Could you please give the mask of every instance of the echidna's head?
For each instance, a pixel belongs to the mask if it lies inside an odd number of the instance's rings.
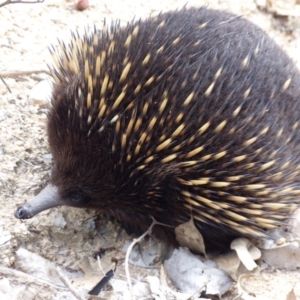
[[[102,198],[108,200],[115,191],[115,185],[111,161],[111,154],[109,148],[109,138],[108,140],[109,131],[106,131],[101,137],[88,134],[88,130],[84,121],[77,117],[75,121],[70,123],[70,118],[66,118],[66,107],[69,109],[69,114],[73,114],[74,105],[66,106],[67,102],[72,103],[72,99],[73,95],[62,95],[62,101],[58,100],[53,106],[49,114],[48,127],[48,138],[54,164],[51,179],[51,184],[57,187],[59,196],[65,204],[78,207],[94,207],[100,205],[95,203],[96,199]],[[54,94],[55,100],[60,99],[61,95]]]
[[[108,153],[98,143],[94,143],[92,140],[86,139],[75,141],[70,136],[66,137],[65,141],[58,145],[58,141],[53,142],[50,135],[50,146],[52,151],[54,163],[51,178],[51,184],[57,188],[58,196],[64,204],[76,207],[96,207],[101,210],[101,206],[98,201],[103,204],[102,208],[107,206],[105,203],[110,201],[115,192],[117,194],[117,187],[112,174],[113,174]]]
[[[15,214],[17,218],[24,219],[29,218],[42,211],[51,207],[62,205],[67,205],[75,207],[96,208],[101,211],[107,211],[108,208],[112,210],[120,187],[117,181],[122,179],[115,177],[114,166],[112,162],[111,143],[113,133],[109,128],[102,133],[92,134],[89,131],[91,127],[87,123],[84,117],[80,116],[74,105],[74,98],[77,94],[73,90],[67,94],[60,91],[59,87],[55,86],[53,93],[53,102],[48,117],[48,140],[53,159],[53,166],[49,185],[38,195],[35,198],[39,205],[35,205],[34,200],[20,207]]]

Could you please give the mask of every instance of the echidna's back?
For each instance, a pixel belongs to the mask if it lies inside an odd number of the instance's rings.
[[[89,171],[90,176],[105,178],[106,171],[111,185],[115,184],[114,198],[119,199],[118,209],[106,202],[107,211],[133,222],[140,222],[152,214],[162,222],[177,225],[193,216],[201,230],[209,237],[209,232],[220,235],[220,230],[235,235],[261,236],[263,229],[272,228],[282,223],[288,214],[299,202],[299,126],[300,76],[292,61],[258,28],[242,18],[203,8],[184,10],[160,15],[145,21],[134,22],[123,28],[114,25],[107,31],[84,38],[74,36],[72,50],[61,57],[54,74],[56,85],[53,95],[53,105],[49,120],[49,140],[55,161],[63,162],[68,159],[61,153],[82,152],[83,158],[105,166],[105,170],[98,166],[96,171]],[[103,203],[99,194],[99,206]],[[60,177],[55,184],[61,184]],[[137,210],[136,216],[131,212]]]

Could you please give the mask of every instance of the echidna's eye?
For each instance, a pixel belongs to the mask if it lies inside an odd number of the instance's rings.
[[[74,192],[74,194],[73,192],[70,196],[70,200],[74,203],[78,203],[77,204],[81,202],[82,198],[82,195],[79,193]]]
[[[74,191],[69,194],[66,198],[68,199],[69,205],[76,207],[85,207],[87,203],[89,203],[91,202],[91,198],[85,193],[80,190],[81,191]]]

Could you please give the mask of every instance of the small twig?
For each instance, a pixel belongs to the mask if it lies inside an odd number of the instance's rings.
[[[99,268],[104,276],[105,274],[105,273],[102,267],[101,260],[100,261],[100,257],[101,256],[97,255],[97,260]]]
[[[12,93],[9,87],[2,76],[0,74],[0,78],[1,80],[4,84],[10,93]]]
[[[63,286],[58,285],[50,282],[31,275],[14,269],[4,267],[0,267],[0,274],[4,275],[5,278],[14,276],[17,280],[20,279],[24,280],[28,283],[33,283],[39,285],[46,285],[53,288],[65,290],[67,289]]]
[[[61,271],[59,267],[56,267],[56,271],[58,275],[59,278],[75,297],[76,299],[81,300],[85,300],[74,288],[68,279],[68,278],[65,277]]]
[[[90,295],[95,295],[95,296],[99,295],[99,294],[104,286],[107,284],[114,275],[114,271],[113,270],[109,270],[104,276],[101,280],[92,290],[87,293]]]
[[[40,294],[43,289],[43,288],[41,285],[35,292],[35,294],[32,299],[33,300],[34,300],[38,299],[41,294]]]
[[[134,298],[133,295],[131,280],[129,269],[129,258],[132,250],[135,245],[139,242],[147,235],[151,235],[152,231],[152,229],[154,226],[155,225],[160,225],[168,227],[173,227],[156,221],[153,217],[150,218],[154,221],[152,223],[146,232],[145,232],[138,238],[133,240],[127,250],[125,260],[125,269],[128,286],[131,294],[132,299]]]
[[[165,272],[164,267],[165,266],[161,265],[160,276],[160,281],[162,285],[168,287],[168,285]]]
[[[11,77],[13,77],[12,78],[26,75],[37,74],[44,73],[51,76],[50,72],[46,70],[30,70],[28,71],[16,71],[2,72],[1,71],[0,76],[4,78]]]
[[[13,134],[11,136],[19,140],[24,142],[24,139],[17,136]]]
[[[34,167],[35,166],[31,163],[23,159],[15,153],[13,153],[16,157],[26,164],[30,165],[30,166]]]
[[[17,4],[19,3],[24,4],[28,4],[41,3],[45,1],[43,0],[34,0],[32,1],[28,0],[30,1],[25,0],[27,1],[19,0],[9,0],[5,1],[6,2],[0,4],[0,7],[2,7],[9,4]]]
[[[106,274],[104,271],[102,267],[101,261],[100,259],[100,255],[97,255],[98,264],[100,269],[104,276],[92,289],[92,290],[87,293],[90,295],[95,295],[95,296],[99,295],[99,294],[104,286],[109,282],[114,275],[115,270],[109,270]]]
[[[210,281],[209,279],[207,282],[203,284],[199,289],[198,287],[198,290],[192,294],[189,298],[186,299],[189,300],[193,300],[194,298],[197,294],[201,294],[203,288],[206,287],[207,287],[207,285]]]

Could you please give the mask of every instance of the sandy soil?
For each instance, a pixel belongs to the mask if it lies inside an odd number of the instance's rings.
[[[68,208],[53,209],[43,213],[32,219],[22,222],[14,218],[13,214],[16,207],[36,194],[46,184],[51,166],[45,133],[47,102],[33,99],[30,95],[32,88],[43,79],[49,78],[46,65],[52,62],[47,47],[52,44],[57,44],[57,38],[66,40],[70,38],[70,30],[81,30],[86,26],[95,24],[100,28],[104,17],[108,20],[119,19],[124,24],[135,16],[143,18],[151,14],[182,7],[187,0],[132,1],[108,0],[99,1],[90,0],[90,9],[78,13],[74,8],[74,3],[61,0],[47,0],[41,4],[20,4],[8,5],[0,8],[0,72],[10,90],[0,80],[0,231],[12,234],[9,242],[0,246],[0,264],[5,267],[21,269],[16,260],[15,250],[21,246],[65,267],[80,269],[83,263],[88,262],[90,268],[98,269],[91,255],[101,247],[119,246],[119,248],[103,259],[103,268],[107,271],[111,267],[110,256],[123,257],[122,246],[130,239],[116,224],[97,217],[95,212]],[[224,9],[243,15],[268,32],[275,40],[296,62],[300,68],[300,26],[299,3],[296,7],[296,1],[246,1],[226,0],[196,1],[190,0],[187,6],[200,6],[208,3],[210,7]],[[294,286],[296,294],[300,300],[300,272],[278,271],[268,269],[263,276],[247,281],[247,289],[257,296],[255,299],[285,299]],[[135,278],[150,274],[159,276],[159,268],[152,270],[140,270]],[[27,294],[24,299],[51,299],[51,295]],[[237,293],[236,284],[227,295],[227,299],[232,299]],[[117,275],[124,279],[123,268]],[[0,279],[6,276],[0,273]]]

